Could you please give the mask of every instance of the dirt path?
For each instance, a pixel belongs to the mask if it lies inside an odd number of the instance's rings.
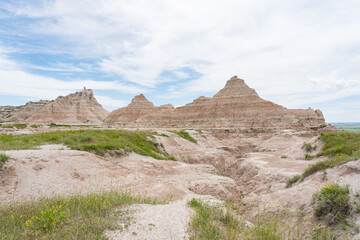
[[[192,209],[187,204],[187,200],[183,200],[164,205],[134,205],[129,207],[128,210],[133,213],[132,218],[129,225],[126,229],[125,224],[127,223],[119,222],[123,226],[123,230],[108,231],[104,234],[111,240],[125,240],[129,239],[136,240],[177,240],[188,239],[187,227],[190,220],[190,216],[192,215]]]

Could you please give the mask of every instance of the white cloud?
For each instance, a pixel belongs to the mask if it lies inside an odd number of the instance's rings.
[[[22,70],[22,65],[20,65],[7,56],[8,51],[0,44],[0,95],[8,95],[26,97],[33,99],[54,99],[61,95],[67,95],[72,92],[80,90],[84,87],[96,90],[113,90],[125,93],[137,94],[141,92],[146,92],[146,89],[139,88],[135,86],[124,84],[119,81],[106,81],[84,80],[67,81],[39,75],[28,73]],[[123,106],[125,102],[104,96],[100,96],[99,102],[108,106],[115,106],[116,103],[119,106]],[[55,69],[49,69],[53,71]]]
[[[161,92],[163,98],[216,91],[223,87],[226,80],[235,74],[242,78],[263,97],[289,107],[294,107],[356,95],[360,93],[360,70],[358,66],[360,59],[360,13],[360,2],[355,0],[340,1],[332,0],[319,2],[308,0],[295,1],[279,0],[271,1],[261,0],[247,1],[225,0],[220,2],[215,0],[177,1],[156,0],[152,1],[142,0],[137,1],[113,0],[94,1],[90,0],[71,1],[67,0],[43,1],[35,6],[31,2],[21,6],[13,4],[6,6],[7,10],[18,15],[37,20],[24,31],[31,35],[56,37],[62,43],[58,46],[44,47],[43,51],[59,51],[81,58],[98,59],[98,70],[140,85],[147,89],[156,88],[159,84],[169,80],[158,76],[165,70],[172,70],[181,77],[186,77],[186,73],[176,71],[187,66],[202,74],[201,78],[185,83],[173,83],[167,92]],[[118,90],[137,91],[127,85],[108,82],[103,84],[108,89],[115,86]],[[103,85],[96,82],[86,82],[99,88]],[[76,81],[77,86],[85,83],[81,81]]]
[[[127,102],[120,100],[113,99],[106,96],[97,95],[96,98],[98,102],[104,106],[115,107],[115,108],[124,107],[127,105]]]

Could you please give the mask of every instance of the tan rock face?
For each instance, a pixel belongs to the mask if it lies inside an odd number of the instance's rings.
[[[275,128],[279,129],[292,128],[304,129],[313,128],[319,128],[325,124],[324,118],[320,110],[304,109],[287,109],[284,107],[260,98],[254,89],[248,87],[244,81],[235,76],[226,83],[225,87],[211,98],[207,98],[202,96],[190,103],[182,107],[175,108],[169,107],[156,107],[142,95],[135,97],[131,104],[125,108],[121,108],[111,113],[105,121],[106,124],[113,125],[117,125],[122,127],[151,128],[245,128],[264,129]]]
[[[75,92],[64,97],[60,96],[53,101],[28,102],[24,108],[16,113],[10,120],[17,122],[40,123],[46,123],[44,124],[53,123],[75,124],[84,123],[100,123],[107,117],[108,113],[97,101],[94,96],[92,90],[88,89],[85,89],[80,92]]]

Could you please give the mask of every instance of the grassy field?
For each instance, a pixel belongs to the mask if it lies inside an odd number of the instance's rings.
[[[288,180],[287,186],[289,187],[293,184],[304,179],[304,178],[317,172],[323,170],[346,163],[350,161],[356,160],[360,158],[360,133],[346,132],[334,132],[332,133],[322,133],[319,139],[325,143],[323,151],[314,156],[310,155],[306,156],[309,159],[315,158],[321,156],[328,156],[328,159],[312,164],[304,170],[304,171],[301,175],[297,175],[292,178]]]
[[[174,158],[158,148],[158,144],[150,139],[155,133],[143,131],[111,130],[73,130],[71,131],[58,131],[35,134],[19,135],[12,135],[0,136],[0,150],[9,150],[32,149],[45,144],[63,144],[75,150],[89,151],[99,155],[107,153],[120,155],[132,151],[145,156],[150,156],[156,159],[165,159],[174,160]]]
[[[345,131],[353,132],[358,133],[360,133],[360,126],[339,126],[341,127],[337,127]]]
[[[107,239],[103,235],[104,230],[109,229],[123,229],[118,223],[120,220],[125,228],[128,226],[131,216],[128,211],[123,210],[124,206],[132,204],[165,204],[167,201],[159,202],[139,195],[135,195],[130,192],[123,192],[112,191],[97,194],[77,195],[66,197],[57,197],[21,203],[13,203],[0,206],[0,239],[14,240],[25,239],[75,239]]]

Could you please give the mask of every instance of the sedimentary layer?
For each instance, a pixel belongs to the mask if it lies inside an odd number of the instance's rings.
[[[175,108],[170,105],[156,107],[142,95],[136,96],[130,104],[126,107],[118,109],[109,114],[105,121],[105,124],[133,128],[239,128],[266,129],[273,128],[280,129],[291,128],[302,129],[319,128],[325,125],[325,121],[321,110],[305,109],[289,109],[269,101],[260,98],[254,89],[250,88],[244,81],[235,76],[226,82],[225,87],[212,97],[200,97],[185,106]]]

